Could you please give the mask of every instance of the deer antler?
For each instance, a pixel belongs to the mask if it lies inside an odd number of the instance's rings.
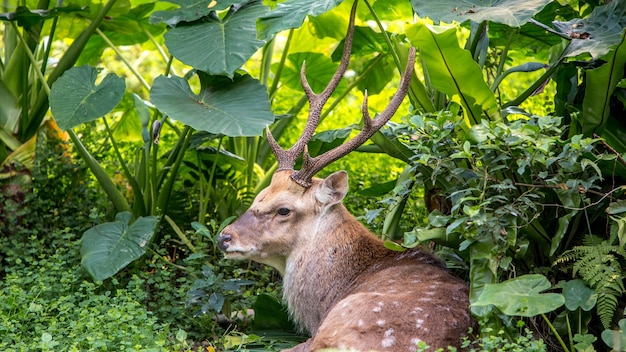
[[[351,152],[363,144],[384,125],[388,122],[395,113],[402,102],[408,91],[415,61],[415,48],[410,47],[407,65],[403,74],[397,91],[384,111],[373,119],[369,117],[367,91],[365,92],[362,110],[364,123],[362,129],[357,136],[345,143],[316,157],[312,158],[307,151],[306,147],[319,123],[322,108],[338,85],[348,66],[354,33],[354,20],[358,0],[355,0],[351,11],[349,25],[344,44],[344,49],[339,67],[323,91],[318,94],[313,92],[306,78],[305,69],[305,64],[303,64],[300,74],[302,86],[308,98],[310,107],[308,120],[303,132],[297,142],[288,150],[282,150],[267,127],[267,135],[269,144],[278,161],[278,170],[293,170],[297,158],[303,154],[303,163],[301,169],[293,173],[291,177],[297,183],[305,187],[310,187],[312,178],[315,174],[326,166]]]

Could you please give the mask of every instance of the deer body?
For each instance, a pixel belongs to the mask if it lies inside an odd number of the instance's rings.
[[[304,64],[301,71],[301,82],[309,101],[309,115],[305,129],[295,144],[288,150],[282,149],[267,129],[268,141],[278,161],[278,167],[269,186],[258,194],[249,210],[221,232],[217,243],[229,259],[249,259],[275,267],[283,277],[283,298],[294,321],[313,336],[308,341],[295,347],[292,351],[315,351],[328,348],[355,351],[414,351],[421,340],[434,348],[459,345],[460,338],[472,324],[469,308],[468,289],[463,282],[449,273],[438,260],[429,254],[416,249],[400,253],[386,249],[381,241],[350,215],[342,203],[348,189],[348,174],[342,170],[322,179],[312,177],[322,168],[362,145],[392,117],[408,92],[416,53],[414,48],[409,49],[408,61],[397,91],[392,98],[388,107],[373,119],[368,115],[367,94],[364,94],[362,130],[346,143],[315,157],[310,157],[306,147],[319,122],[322,109],[343,76],[348,65],[354,32],[355,0],[352,10],[341,61],[337,70],[325,89],[319,94],[314,93],[307,82]],[[303,161],[301,170],[293,170],[296,161],[302,155]]]
[[[220,237],[220,244],[229,259],[251,259],[274,266],[283,274],[283,298],[294,321],[314,336],[309,341],[296,347],[294,351],[305,351],[329,348],[358,351],[415,351],[418,342],[423,341],[434,348],[458,345],[461,337],[472,323],[469,312],[468,291],[467,286],[448,272],[436,258],[425,252],[415,249],[404,252],[395,252],[384,247],[382,241],[372,234],[349,213],[341,202],[347,191],[347,173],[338,172],[323,180],[314,178],[310,187],[300,186],[291,179],[291,171],[284,170],[275,173],[271,185],[257,196],[251,208],[238,220],[224,229]]]

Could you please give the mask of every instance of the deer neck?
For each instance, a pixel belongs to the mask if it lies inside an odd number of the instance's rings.
[[[381,241],[373,235],[349,213],[342,204],[337,204],[326,214],[322,218],[311,232],[301,238],[306,239],[304,243],[286,259],[286,268],[283,280],[283,298],[294,321],[309,332],[314,335],[326,313],[335,303],[346,295],[350,287],[359,274],[368,269],[385,251]]]

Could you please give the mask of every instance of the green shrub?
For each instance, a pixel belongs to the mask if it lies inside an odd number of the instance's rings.
[[[0,288],[0,295],[4,298],[0,304],[0,349],[5,351],[38,350],[164,350],[176,348],[169,325],[160,323],[155,315],[146,309],[144,302],[146,298],[145,281],[134,275],[125,287],[116,282],[105,285],[99,285],[90,281],[78,263],[78,240],[72,232],[60,230],[50,233],[52,250],[35,250],[44,247],[44,241],[32,236],[22,242],[16,238],[10,239],[3,238],[0,247],[1,252],[8,255],[5,259],[6,265],[4,278]]]

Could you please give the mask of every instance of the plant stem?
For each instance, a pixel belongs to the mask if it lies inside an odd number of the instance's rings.
[[[285,46],[283,50],[279,64],[276,71],[272,85],[268,92],[269,99],[272,101],[277,91],[278,86],[286,60],[293,35],[294,30],[292,28],[289,32]]]
[[[78,137],[72,129],[68,129],[67,132],[70,138],[76,147],[78,153],[83,159],[94,175],[112,203],[116,211],[116,212],[131,211],[131,209],[125,197],[121,193],[108,175],[96,160],[89,153]]]
[[[42,70],[37,68],[37,60],[27,44],[22,34],[20,34],[15,21],[11,21],[10,23],[17,35],[17,36],[22,44],[24,51],[28,57],[31,63],[33,69],[39,80],[46,95],[50,96],[50,88],[46,81]]]
[[[568,352],[570,351],[567,347],[565,343],[560,336],[553,325],[544,313],[541,313],[541,315],[544,320],[547,324],[554,335],[557,339],[563,349],[564,352]]]
[[[126,178],[130,184],[134,194],[134,201],[133,208],[139,210],[133,215],[138,216],[142,216],[147,215],[146,213],[145,204],[142,197],[143,193],[137,181],[133,176],[124,160],[115,140],[114,140],[112,132],[107,121],[106,117],[102,117],[106,129],[109,135],[113,149],[120,164],[123,170],[124,174]]]
[[[116,54],[117,56],[133,74],[139,81],[146,90],[150,91],[150,86],[141,75],[133,66],[123,55],[122,53],[117,47],[100,29],[96,28],[96,32],[107,44]]]

